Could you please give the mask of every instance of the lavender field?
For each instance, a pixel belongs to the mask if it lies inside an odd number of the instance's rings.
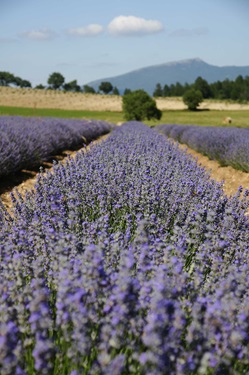
[[[79,147],[104,134],[109,133],[113,126],[103,121],[75,120],[47,118],[8,116],[0,116],[0,176],[4,176],[22,169],[40,165],[41,162],[49,159],[54,155],[66,149],[71,149]]]
[[[209,175],[188,155],[166,138],[141,123],[131,122],[114,129],[106,140],[93,146],[87,153],[78,152],[75,159],[69,159],[65,165],[55,165],[53,171],[38,176],[36,188],[23,199],[18,193],[12,195],[14,207],[12,213],[8,213],[2,205],[0,212],[0,371],[1,375],[56,375],[105,375],[220,374],[249,374],[249,267],[249,224],[245,214],[248,207],[248,191],[241,192],[229,200],[224,194],[221,185],[210,179]]]
[[[249,128],[218,127],[214,127],[190,125],[163,124],[154,128],[161,133],[181,143],[185,144],[191,148],[203,154],[213,160],[217,160],[221,166],[231,166],[236,169],[241,170],[245,172],[249,172]]]

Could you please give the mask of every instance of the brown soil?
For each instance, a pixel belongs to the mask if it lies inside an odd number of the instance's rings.
[[[218,162],[214,160],[211,160],[207,157],[189,148],[185,145],[179,145],[180,149],[184,149],[193,156],[202,167],[206,168],[207,171],[209,171],[211,178],[219,182],[224,182],[223,189],[227,196],[235,195],[241,185],[245,189],[249,189],[249,174],[235,169],[229,166],[225,167],[220,166]]]

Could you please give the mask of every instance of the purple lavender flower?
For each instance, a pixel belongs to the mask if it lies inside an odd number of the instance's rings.
[[[0,313],[2,355],[0,368],[4,375],[16,371],[29,373],[108,374],[161,374],[166,371],[178,375],[206,373],[215,374],[241,374],[249,371],[248,355],[249,335],[248,284],[249,228],[246,214],[248,193],[239,191],[232,199],[225,196],[221,185],[212,181],[207,173],[189,155],[179,150],[178,146],[153,130],[140,123],[132,122],[115,129],[105,141],[92,147],[88,153],[80,152],[64,165],[54,165],[53,171],[39,175],[34,191],[23,199],[17,191],[13,195],[14,208],[10,214],[2,207],[0,212]],[[10,359],[14,363],[12,367],[4,367]]]

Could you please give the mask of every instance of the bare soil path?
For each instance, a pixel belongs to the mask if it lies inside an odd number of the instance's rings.
[[[198,163],[208,171],[209,171],[211,178],[219,182],[224,182],[223,189],[227,196],[235,195],[241,185],[245,189],[249,189],[249,174],[242,171],[237,170],[229,166],[223,167],[215,160],[211,160],[207,157],[189,148],[185,145],[179,145],[180,149],[184,149],[196,159]]]

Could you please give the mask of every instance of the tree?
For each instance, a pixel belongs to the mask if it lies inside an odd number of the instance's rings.
[[[6,86],[13,85],[21,87],[27,87],[31,88],[32,87],[30,82],[27,80],[23,80],[23,79],[8,72],[0,72],[0,86]]]
[[[182,96],[184,92],[184,88],[182,84],[178,82],[177,81],[175,85],[171,85],[171,91],[172,89],[171,96],[181,97]]]
[[[243,94],[245,86],[246,80],[241,76],[243,75],[239,75],[235,80],[233,83],[233,87],[231,93],[231,99],[234,100],[239,100],[239,101],[243,100]]]
[[[14,83],[15,83],[15,76],[12,74],[8,72],[0,72],[0,86],[9,86],[9,84]]]
[[[201,91],[203,98],[210,98],[214,95],[212,95],[212,91],[207,81],[201,77],[200,76],[195,80],[194,87],[195,89]]]
[[[65,83],[63,86],[64,90],[67,91],[76,92],[80,92],[81,90],[80,86],[77,84],[77,80],[74,80],[68,83]]]
[[[95,94],[96,92],[94,88],[88,85],[84,85],[83,87],[83,91],[84,93],[88,93]]]
[[[163,96],[166,97],[171,96],[170,87],[166,84],[165,83],[163,90]]]
[[[162,113],[158,108],[157,109],[155,100],[150,97],[148,93],[143,90],[137,90],[124,95],[122,103],[124,115],[125,119],[129,121],[134,120],[141,121],[147,118],[149,120],[153,118],[160,120]]]
[[[125,88],[124,93],[124,95],[126,95],[132,92],[132,90],[128,88]]]
[[[222,81],[222,86],[221,99],[229,99],[231,98],[231,94],[233,83],[233,82],[228,79],[224,79],[226,80]]]
[[[196,110],[199,105],[203,100],[203,97],[201,91],[197,90],[193,89],[190,89],[184,93],[183,98],[184,103],[187,105],[189,110]]]
[[[163,91],[160,83],[157,83],[155,89],[153,93],[153,97],[162,97],[163,93]]]
[[[113,90],[113,95],[120,95],[119,91],[117,87],[114,87]]]
[[[30,81],[26,80],[22,80],[22,82],[21,87],[30,88],[33,86],[31,84]]]
[[[57,72],[53,72],[49,77],[47,83],[51,86],[49,87],[56,90],[61,88],[64,83],[65,80],[62,74]]]
[[[241,98],[242,102],[243,100],[245,101],[249,101],[249,76],[246,76],[244,80],[244,85],[243,90],[241,94]]]
[[[99,86],[99,90],[104,92],[106,94],[110,93],[113,89],[113,87],[111,83],[109,82],[101,82],[101,84]]]
[[[213,97],[217,99],[223,98],[222,97],[222,82],[219,80],[215,82],[210,84],[210,87],[213,93]]]
[[[37,84],[39,85],[35,86],[35,89],[39,89],[44,90],[45,88],[46,87],[42,84]]]
[[[28,80],[24,80],[19,77],[14,77],[13,83],[17,86],[18,86],[22,88],[30,88],[32,87],[31,84]]]

